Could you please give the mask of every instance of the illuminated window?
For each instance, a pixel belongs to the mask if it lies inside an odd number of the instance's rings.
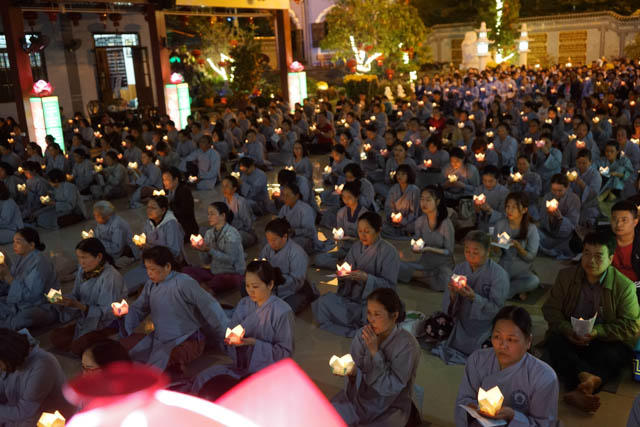
[[[13,87],[13,81],[10,72],[10,64],[7,46],[6,38],[4,34],[0,34],[0,102],[14,102]],[[34,81],[41,80],[48,80],[44,51],[29,54],[33,79]],[[36,36],[36,33],[26,33],[27,44],[32,36]]]

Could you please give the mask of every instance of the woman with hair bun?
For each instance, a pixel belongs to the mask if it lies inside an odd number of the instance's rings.
[[[285,280],[279,268],[272,266],[268,261],[254,260],[247,265],[245,276],[245,284],[248,296],[242,298],[235,308],[232,316],[228,323],[229,329],[241,325],[244,329],[244,336],[237,342],[225,338],[226,349],[234,364],[213,366],[202,372],[195,378],[192,388],[192,392],[200,392],[201,396],[212,399],[218,397],[242,379],[280,360],[292,357],[294,348],[294,315],[289,305],[275,295],[275,291]]]
[[[378,288],[367,296],[367,324],[357,331],[351,345],[350,353],[355,363],[354,369],[345,378],[345,390],[336,395],[331,401],[337,411],[348,425],[405,426],[411,414],[412,401],[411,397],[421,351],[419,344],[412,334],[397,325],[405,319],[404,306],[394,289],[386,288]]]
[[[4,262],[0,264],[0,294],[5,295],[0,298],[0,327],[3,327],[16,330],[50,324],[57,318],[55,313],[45,296],[49,289],[60,289],[60,284],[53,263],[44,252],[45,246],[40,240],[39,234],[35,229],[27,227],[19,230],[15,233],[13,240],[13,250],[18,258],[10,261],[6,256]]]
[[[51,341],[56,348],[70,350],[79,357],[84,350],[94,343],[118,332],[117,324],[111,308],[111,303],[121,301],[125,296],[123,278],[113,265],[114,260],[107,252],[100,240],[96,238],[87,238],[78,243],[75,250],[79,266],[71,295],[63,297],[60,301],[55,303],[58,307],[60,322],[65,323],[71,320],[76,321],[52,331]]]

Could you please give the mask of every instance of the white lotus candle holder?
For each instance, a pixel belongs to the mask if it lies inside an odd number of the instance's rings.
[[[600,166],[599,171],[602,175],[607,176],[609,175],[610,171],[608,166],[604,166],[606,167],[601,167]]]
[[[103,170],[103,166],[98,164],[99,165],[94,165],[94,171],[97,173],[101,172]]]
[[[165,191],[161,189],[162,190],[153,190],[153,191],[152,195],[155,196],[166,196],[166,195]]]
[[[458,178],[457,175],[453,174],[449,174],[448,177],[448,179],[450,183],[453,183],[457,182]]]
[[[486,198],[485,194],[481,193],[483,194],[473,196],[473,200],[476,205],[481,205],[485,203],[486,203]]]
[[[411,239],[410,243],[413,250],[416,251],[422,250],[424,247],[425,243],[422,238],[420,238],[416,240],[415,239]]]
[[[501,409],[504,398],[498,386],[496,386],[486,391],[482,388],[479,389],[478,396],[478,409],[482,412],[487,414],[493,416]]]
[[[528,145],[533,143],[533,138],[529,137],[525,137],[523,142]]]
[[[232,173],[231,171],[231,176],[237,179],[239,179],[241,174],[239,171],[233,171]]]
[[[371,144],[367,143],[366,142],[363,146],[364,151],[370,151],[372,147]]]
[[[432,166],[432,159],[426,159],[423,161],[424,167],[429,168]]]
[[[188,179],[189,183],[194,183],[198,181],[198,177],[196,176],[189,176]]]
[[[138,163],[136,162],[129,162],[128,165],[127,165],[129,169],[134,169],[134,170],[138,168]]]
[[[341,228],[333,228],[332,231],[333,236],[334,240],[342,240],[344,237],[344,230]]]
[[[339,195],[341,194],[344,187],[344,184],[339,184],[341,185],[335,185],[334,188],[335,193]]]
[[[58,290],[51,288],[45,296],[50,303],[54,303],[59,302],[63,300],[63,296],[62,295],[61,290]]]
[[[546,201],[546,207],[549,212],[553,212],[557,210],[559,204],[557,199],[554,199]]]
[[[498,243],[502,245],[507,245],[509,244],[511,239],[510,235],[506,232],[505,232],[498,234]]]
[[[332,356],[329,362],[329,364],[332,369],[332,373],[336,375],[342,376],[346,376],[350,374],[355,366],[355,363],[352,358],[351,354],[346,354],[345,356],[339,357],[335,355]]]
[[[345,261],[342,265],[337,265],[337,275],[341,277],[347,275],[351,273],[352,269],[351,265],[349,264]]]
[[[82,239],[92,238],[96,236],[94,236],[94,230],[92,229],[90,229],[87,231],[82,230],[81,235]]]
[[[479,152],[481,153],[475,153],[475,157],[478,162],[484,162],[486,157],[485,153]]]
[[[387,157],[388,155],[388,149],[384,148],[386,149],[382,149],[381,148],[380,153],[383,157]]]
[[[50,203],[51,199],[52,198],[48,195],[43,195],[45,196],[40,196],[40,200],[42,204],[46,204]]]
[[[43,412],[40,417],[37,423],[36,427],[65,427],[67,421],[57,409],[54,413]]]
[[[118,317],[125,315],[128,313],[129,306],[125,299],[124,299],[120,302],[114,302],[111,304],[112,310],[114,315]]]
[[[494,136],[494,132],[492,131],[486,131],[486,135],[488,138],[492,138]]]
[[[135,245],[136,244],[138,246],[144,246],[146,243],[146,237],[145,233],[141,233],[140,235],[134,235],[132,239]]]
[[[572,182],[574,181],[578,178],[578,174],[577,171],[573,170],[575,171],[568,171],[566,174],[566,175],[570,182],[571,180]]]
[[[238,325],[233,328],[234,329],[227,328],[225,334],[225,339],[226,339],[232,344],[240,344],[245,334],[245,331],[242,325]]]
[[[586,145],[585,141],[581,140],[577,140],[579,141],[576,141],[576,147],[579,149],[585,148],[586,146]]]
[[[451,279],[452,282],[456,288],[461,288],[467,286],[467,277],[464,275],[452,274]]]
[[[397,212],[395,213],[391,213],[390,218],[391,216],[391,221],[396,224],[397,224],[401,223],[402,219],[402,214],[401,212]]]
[[[203,235],[202,237],[199,233],[198,235],[191,234],[190,239],[191,244],[192,246],[197,248],[202,246],[204,243]]]
[[[521,182],[523,178],[522,174],[519,172],[514,173],[516,174],[512,173],[510,175],[511,179],[515,182]]]
[[[324,170],[324,174],[330,174],[332,173],[332,169],[331,166],[327,166],[329,165],[325,166]]]
[[[26,192],[26,184],[17,184],[17,190],[20,192]]]

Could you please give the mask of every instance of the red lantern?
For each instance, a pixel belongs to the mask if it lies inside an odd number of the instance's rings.
[[[235,39],[231,39],[233,40],[229,40],[231,41],[229,42],[232,48],[236,48],[238,44],[238,41]]]
[[[67,16],[72,22],[73,24],[73,26],[78,26],[79,22],[79,21],[82,17],[81,13],[75,12],[71,12],[73,13],[68,13]]]
[[[122,15],[119,13],[110,13],[108,17],[112,22],[115,28],[116,27],[117,28],[119,26],[120,22],[122,19]]]
[[[387,76],[388,80],[392,80],[393,77],[396,71],[390,68],[386,70],[385,73]]]
[[[199,59],[198,59],[197,63],[200,65],[204,65],[205,63],[205,59],[201,58]]]
[[[193,49],[195,50],[192,50],[191,54],[197,59],[201,54],[201,50],[197,49]]]
[[[37,12],[33,11],[27,11],[23,12],[23,17],[28,23],[30,27],[34,26],[37,20],[38,16]]]
[[[385,60],[384,55],[381,55],[377,57],[376,60],[377,65],[381,67],[383,64],[384,58]]]
[[[352,58],[353,59],[349,59],[346,64],[348,68],[355,68],[357,64],[357,62],[356,60]]]

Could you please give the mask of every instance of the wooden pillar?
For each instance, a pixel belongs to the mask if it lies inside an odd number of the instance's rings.
[[[13,83],[13,89],[17,112],[17,119],[26,135],[29,140],[29,134],[34,137],[33,123],[32,123],[30,106],[28,101],[33,85],[33,80],[29,55],[23,51],[20,44],[20,40],[24,35],[24,23],[21,8],[6,5],[0,14],[2,18],[3,29],[6,37],[7,49],[10,65],[11,79]]]
[[[164,84],[170,80],[171,69],[169,59],[169,51],[167,48],[167,41],[165,17],[163,12],[156,10],[155,6],[149,5],[147,10],[147,14],[149,25],[153,71],[157,105],[159,114],[166,114],[166,107],[164,91]]]
[[[281,85],[282,95],[284,99],[284,102],[288,102],[289,98],[288,81],[288,72],[289,66],[293,61],[292,56],[290,19],[288,10],[282,9],[276,10],[276,38],[278,57],[278,64],[280,72]]]

